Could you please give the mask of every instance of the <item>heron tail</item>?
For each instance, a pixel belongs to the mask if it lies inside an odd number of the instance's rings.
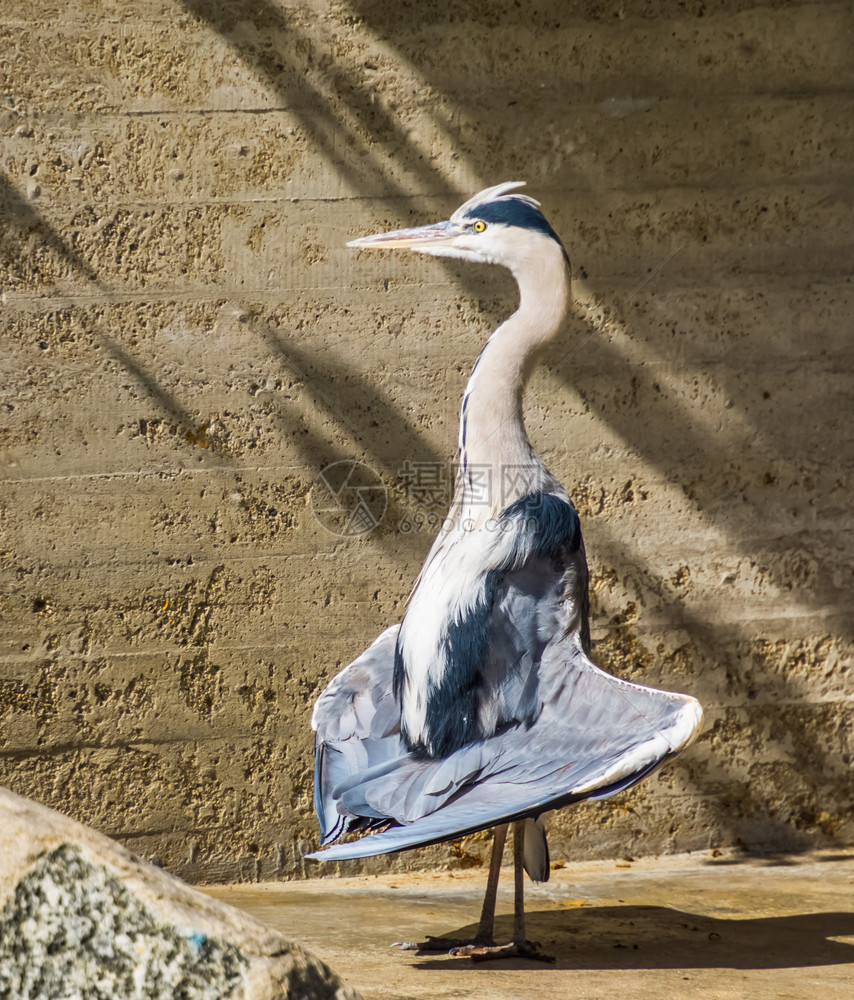
[[[545,882],[549,880],[550,874],[550,857],[545,828],[542,818],[526,818],[524,832],[524,842],[523,861],[524,869],[533,882]]]

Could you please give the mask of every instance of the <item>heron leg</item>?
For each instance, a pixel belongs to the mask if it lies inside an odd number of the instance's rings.
[[[473,961],[487,961],[505,958],[521,957],[544,962],[553,963],[556,959],[539,951],[538,947],[535,943],[527,941],[525,933],[524,894],[524,871],[523,864],[525,820],[513,823],[514,863],[514,926],[512,941],[507,945],[475,944],[453,949],[452,954],[470,956]]]
[[[526,942],[525,931],[524,896],[524,882],[523,863],[525,822],[517,821],[514,825],[514,917],[513,944],[517,946],[524,946]]]
[[[493,944],[494,919],[499,877],[504,848],[509,824],[503,824],[495,828],[489,873],[482,908],[478,932],[474,941],[479,944]]]
[[[462,949],[479,946],[493,946],[493,936],[494,918],[501,864],[509,824],[502,824],[494,829],[493,843],[488,877],[477,934],[473,939],[460,939],[428,936],[424,942],[395,942],[391,947],[398,947],[404,950],[431,951],[441,951],[456,954]]]

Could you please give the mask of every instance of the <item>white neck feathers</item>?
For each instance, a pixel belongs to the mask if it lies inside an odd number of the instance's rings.
[[[499,508],[537,487],[546,469],[529,443],[523,420],[522,395],[539,350],[554,337],[567,311],[570,291],[569,272],[565,256],[560,245],[550,239],[546,245],[542,236],[525,234],[536,248],[536,253],[517,255],[521,262],[513,271],[520,290],[520,303],[517,311],[493,333],[475,364],[464,395],[460,421],[459,454],[461,473],[460,489],[474,488],[474,470],[481,477],[489,472],[492,484],[492,509]],[[507,479],[518,480],[517,486],[509,489],[499,485]]]

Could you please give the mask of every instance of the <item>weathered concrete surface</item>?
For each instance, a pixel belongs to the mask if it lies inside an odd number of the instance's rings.
[[[192,1000],[359,1000],[330,969],[279,933],[227,905],[210,900],[172,876],[141,861],[120,845],[70,819],[0,788],[0,997],[18,1000],[171,1000],[176,997]]]
[[[487,997],[491,1000],[598,1000],[627,996],[640,1000],[803,1000],[808,997],[850,1000],[854,971],[854,852],[753,857],[732,850],[631,861],[574,863],[554,872],[548,884],[528,886],[528,932],[557,960],[554,966],[525,961],[473,964],[471,960],[393,950],[388,946],[395,940],[474,933],[485,879],[480,871],[314,880],[297,883],[215,887],[205,891],[275,926],[299,924],[302,943],[338,967],[346,969],[366,1000],[439,1000],[462,997]],[[508,940],[512,930],[512,870],[503,873],[496,930]]]
[[[576,313],[534,377],[527,411],[533,440],[579,503],[591,562],[596,660],[617,674],[699,696],[709,727],[690,755],[628,795],[563,813],[551,822],[554,856],[589,857],[734,844],[790,846],[852,844],[852,467],[854,11],[849,3],[650,2],[440,3],[159,0],[114,3],[5,0],[0,11],[2,253],[2,614],[0,624],[0,781],[105,831],[192,881],[299,876],[317,831],[311,812],[310,703],[328,678],[399,616],[443,506],[431,483],[454,455],[458,398],[485,335],[514,302],[509,280],[488,270],[401,256],[357,256],[342,245],[356,234],[443,217],[480,186],[527,178],[574,259]],[[388,511],[372,534],[340,538],[313,516],[328,498],[316,477],[330,461],[356,459],[378,471],[389,489]],[[483,838],[364,867],[483,863]]]

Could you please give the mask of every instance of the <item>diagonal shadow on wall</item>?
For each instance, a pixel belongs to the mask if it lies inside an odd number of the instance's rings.
[[[17,260],[34,256],[22,252],[22,247],[31,240],[48,248],[64,269],[87,282],[89,288],[108,301],[112,291],[105,286],[87,260],[62,238],[44,217],[22,197],[5,174],[0,170],[0,209],[8,222],[0,245],[0,254],[7,259],[14,283]],[[91,335],[113,360],[122,366],[159,408],[173,420],[186,438],[191,439],[200,433],[198,424],[194,417],[174,396],[163,389],[156,377],[96,322],[89,327]],[[215,442],[209,442],[215,460],[220,460],[225,456],[218,450]]]
[[[326,51],[321,51],[301,20],[305,13],[296,8],[280,7],[268,0],[180,0],[188,11],[208,23],[253,73],[279,97],[288,111],[299,119],[317,150],[354,191],[385,206],[392,218],[399,220],[416,187],[417,193],[435,195],[448,193],[448,183],[416,148],[399,118],[376,99],[374,88],[367,82],[352,75]],[[440,260],[453,276],[454,281],[473,294],[479,285],[452,262]],[[373,150],[386,146],[394,153],[386,156]]]
[[[427,194],[448,190],[440,174],[412,147],[411,140],[399,117],[387,110],[368,84],[349,75],[329,49],[321,50],[304,26],[305,11],[260,0],[180,0],[188,11],[209,24],[253,72],[281,99],[286,107],[302,121],[317,150],[356,191],[375,196],[389,206],[412,195],[412,182],[417,182]],[[392,162],[370,148],[387,144],[395,150],[395,163],[409,176],[404,184],[393,172]],[[315,18],[313,28],[320,30]]]
[[[325,466],[345,460],[364,461],[378,471],[388,486],[400,483],[401,466],[410,459],[448,470],[451,458],[429,445],[399,405],[381,385],[369,379],[327,346],[320,353],[288,336],[273,320],[268,321],[252,312],[247,318],[254,329],[300,380],[311,394],[317,414],[324,414],[337,431],[324,437],[306,421],[295,422],[293,415],[281,414],[282,429],[302,454],[307,464]],[[388,495],[389,506],[382,524],[374,536],[380,543],[412,556],[422,554],[432,541],[432,536],[425,532],[395,534],[395,526],[408,514],[407,501],[392,488]],[[356,408],[359,414],[357,424],[349,416]],[[348,405],[347,399],[357,399],[358,407]],[[332,439],[346,440],[346,446]]]
[[[725,431],[712,435],[686,417],[685,410],[660,391],[655,370],[647,366],[630,366],[615,346],[593,329],[595,335],[587,345],[584,369],[573,371],[564,366],[557,375],[568,388],[581,393],[592,413],[609,426],[659,472],[663,480],[686,486],[682,473],[692,455],[700,455],[705,467],[712,470],[708,481],[693,481],[690,487],[692,501],[698,508],[712,511],[717,529],[726,534],[728,550],[747,560],[755,556],[754,542],[768,536],[767,509],[743,502],[737,504],[727,503],[727,518],[716,516],[722,502],[731,501],[718,493],[734,466],[764,470],[775,460],[743,435],[735,437]],[[832,592],[804,586],[797,590],[797,603],[816,612],[826,612],[831,604]],[[637,420],[629,409],[611,404],[616,395],[632,392],[656,402],[644,408],[644,421]],[[793,580],[766,566],[767,578],[783,593],[791,592]],[[833,525],[824,526],[812,524],[809,532],[832,531]],[[786,458],[787,463],[797,464],[799,456],[790,453]],[[843,634],[854,635],[848,626]],[[678,443],[675,439],[674,428],[678,428]],[[763,489],[758,480],[756,490]]]
[[[747,626],[731,621],[725,649],[721,648],[721,628],[711,625],[670,591],[668,584],[651,559],[644,557],[639,547],[627,547],[625,539],[605,524],[597,525],[600,561],[618,561],[623,577],[630,575],[663,608],[668,627],[682,631],[703,662],[716,665],[716,672],[710,676],[701,671],[691,675],[688,693],[698,698],[707,710],[707,721],[699,741],[726,740],[728,728],[740,713],[753,714],[767,729],[769,739],[781,746],[781,760],[790,762],[797,770],[802,791],[787,787],[779,800],[798,812],[791,823],[771,814],[763,792],[759,796],[751,781],[725,769],[729,809],[714,815],[718,830],[733,843],[743,836],[743,824],[761,815],[767,845],[794,850],[799,849],[802,824],[816,826],[815,819],[826,809],[825,790],[830,776],[846,772],[837,754],[817,729],[800,729],[798,737],[807,748],[793,759],[791,706],[810,703],[804,683],[784,672],[775,675],[775,690],[762,696],[755,688],[741,687],[739,664],[733,660],[737,646],[749,647],[757,638]],[[655,687],[684,690],[683,677],[675,677],[659,669],[648,671],[638,662],[635,669],[625,671],[626,650],[619,649],[619,664],[610,662],[609,651],[630,637],[612,623],[606,640],[594,643],[593,659],[599,666],[634,683],[649,684]],[[682,779],[702,791],[706,779],[694,773],[690,751],[676,763]],[[721,686],[729,688],[735,703],[719,705]],[[827,709],[827,704],[815,704],[817,713]],[[839,799],[838,810],[844,807],[844,795]]]

